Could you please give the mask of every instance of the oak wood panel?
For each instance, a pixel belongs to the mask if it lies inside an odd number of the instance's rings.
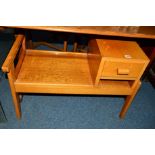
[[[97,39],[98,46],[100,50],[102,57],[119,58],[121,58],[126,59],[130,61],[130,59],[134,59],[138,61],[139,59],[142,60],[147,60],[148,62],[148,59],[144,52],[143,51],[138,44],[134,41],[129,41],[115,40],[99,39]]]
[[[101,54],[99,48],[95,39],[94,40],[90,40],[88,44],[88,59],[90,71],[92,79],[94,84],[97,85],[99,81],[99,77],[98,73],[99,75],[99,70],[101,65],[101,61],[102,59]]]
[[[23,35],[18,35],[16,38],[16,39],[7,57],[4,63],[3,62],[2,68],[3,72],[9,72],[11,67],[13,63],[17,53],[19,49],[21,44],[24,37]]]
[[[54,51],[42,50],[38,50],[26,49],[26,54],[32,56],[38,56],[42,57],[40,56],[47,57],[51,56],[54,57],[59,57],[66,58],[64,57],[70,58],[68,57],[73,58],[87,58],[87,53],[73,52],[75,53],[71,52],[62,52]]]
[[[130,28],[125,31],[123,31],[117,27],[121,27],[119,26],[11,26],[9,27],[18,28],[30,29],[39,30],[53,31],[64,32],[80,33],[85,34],[95,34],[99,35],[114,36],[130,37],[139,38],[146,38],[155,39],[155,27],[153,26],[140,26],[138,31],[137,32],[133,31],[130,30]],[[129,27],[131,26],[126,26]]]
[[[37,56],[37,52],[35,52],[36,55],[26,55],[22,64],[20,72],[19,72],[17,81],[27,82],[29,83],[33,82],[38,83],[44,83],[63,84],[73,84],[88,85],[92,84],[92,80],[90,76],[90,73],[87,58],[80,57],[62,56],[57,55],[57,52],[50,52],[53,54],[50,56],[42,56],[38,55]]]
[[[28,93],[45,93],[64,94],[87,94],[102,95],[130,95],[132,90],[128,82],[129,81],[108,81],[100,80],[100,82],[98,86],[94,86],[93,84],[86,85],[68,84],[69,85],[63,84],[44,83],[31,82],[31,83],[19,81],[17,80],[15,83],[15,87],[17,92]]]
[[[133,80],[137,78],[141,72],[141,71],[143,68],[145,64],[143,62],[141,63],[142,62],[137,62],[135,63],[131,61],[118,62],[116,61],[105,60],[101,77],[101,79],[116,79],[129,80]],[[118,70],[128,70],[128,74],[124,74],[120,75],[118,72]]]

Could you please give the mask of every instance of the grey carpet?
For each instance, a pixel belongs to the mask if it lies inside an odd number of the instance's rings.
[[[6,119],[4,111],[2,106],[0,102],[0,123],[3,123],[7,121],[7,119]]]
[[[1,83],[0,96],[2,103],[8,122],[0,124],[0,128],[81,128],[87,129],[91,128],[95,129],[110,128],[155,128],[155,104],[154,100],[155,96],[155,91],[150,83],[143,82],[142,86],[140,90],[134,100],[124,120],[120,120],[118,117],[119,112],[123,104],[124,98],[121,97],[95,96],[57,95],[24,95],[22,103],[22,112],[23,112],[21,121],[16,119],[9,87],[7,78],[6,80],[4,77]]]

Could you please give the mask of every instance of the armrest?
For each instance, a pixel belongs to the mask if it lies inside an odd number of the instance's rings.
[[[7,57],[5,61],[2,66],[2,71],[5,72],[9,72],[11,67],[14,62],[14,60],[19,50],[21,44],[24,37],[23,35],[17,35],[16,39]]]

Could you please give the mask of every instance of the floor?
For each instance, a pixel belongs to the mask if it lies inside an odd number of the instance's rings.
[[[3,108],[5,112],[8,121],[5,123],[0,123],[0,128],[72,128],[76,129],[80,128],[85,129],[98,129],[107,128],[105,129],[114,128],[114,129],[121,128],[155,128],[155,101],[154,103],[155,93],[154,88],[147,82],[143,82],[142,86],[140,90],[134,100],[124,120],[119,119],[118,115],[122,105],[123,105],[124,97],[93,96],[59,95],[34,95],[30,94],[28,95],[24,95],[22,103],[22,112],[23,112],[21,120],[17,120],[15,116],[14,109],[12,104],[12,100],[8,83],[8,81],[4,76],[1,82],[0,96]]]
[[[7,121],[7,119],[6,119],[4,111],[2,106],[0,102],[0,123],[2,123],[3,121],[3,123]]]
[[[22,107],[22,117],[20,121],[16,119],[8,82],[4,74],[2,74],[0,84],[0,98],[3,109],[7,118],[7,122],[0,123],[0,128],[18,128],[22,129],[29,128],[37,128],[68,129],[142,129],[155,128],[155,90],[149,82],[143,82],[141,87],[130,108],[124,120],[119,119],[118,115],[120,111],[124,101],[124,97],[104,96],[99,96],[61,95],[53,95],[25,94],[21,105]],[[10,49],[12,41],[8,39],[0,39],[0,54],[2,55]]]

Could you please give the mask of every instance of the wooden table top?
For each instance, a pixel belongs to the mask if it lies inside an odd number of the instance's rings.
[[[133,31],[133,29],[131,30],[131,26],[17,26],[12,28],[21,28],[25,29],[42,30],[50,31],[67,32],[77,33],[86,34],[93,34],[98,35],[115,36],[129,37],[140,38],[146,38],[155,39],[155,26],[141,26],[137,28],[139,29]],[[133,28],[133,25],[132,27]]]

